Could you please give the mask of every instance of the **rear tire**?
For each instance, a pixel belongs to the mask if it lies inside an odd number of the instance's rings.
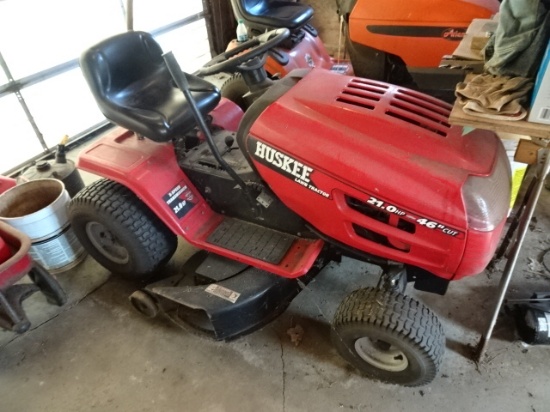
[[[445,340],[442,327],[434,313],[421,303],[400,293],[372,288],[365,288],[353,292],[342,301],[335,315],[332,333],[332,341],[342,357],[370,378],[388,383],[410,386],[425,385],[434,379],[441,363],[445,345]]]
[[[112,272],[128,278],[136,279],[148,277],[171,258],[177,247],[177,237],[137,196],[124,186],[112,181],[101,179],[84,188],[72,199],[69,209],[69,218],[75,234],[89,254],[103,266]]]

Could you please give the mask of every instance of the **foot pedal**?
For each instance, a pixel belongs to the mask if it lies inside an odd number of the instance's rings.
[[[231,218],[227,218],[214,230],[207,239],[208,243],[218,246],[273,264],[279,264],[297,237],[271,229],[247,222]]]

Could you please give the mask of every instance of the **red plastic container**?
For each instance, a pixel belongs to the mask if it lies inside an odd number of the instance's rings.
[[[0,290],[5,288],[13,284],[27,274],[32,267],[32,261],[28,253],[31,243],[30,238],[21,232],[13,228],[4,222],[0,222]]]
[[[16,180],[12,178],[0,175],[0,194],[13,187],[16,185]]]
[[[11,255],[9,247],[4,240],[0,237],[0,264],[8,260],[8,259]]]

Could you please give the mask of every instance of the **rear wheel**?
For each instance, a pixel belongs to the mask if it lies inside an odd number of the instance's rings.
[[[442,327],[436,316],[423,304],[409,297],[399,293],[372,288],[365,288],[353,292],[344,299],[336,312],[332,332],[332,340],[341,356],[367,376],[380,381],[407,386],[417,386],[426,384],[433,380],[441,363],[445,345],[445,340]]]
[[[84,248],[103,266],[112,272],[130,278],[143,278],[149,276],[170,259],[177,247],[177,236],[169,230],[159,218],[134,194],[124,186],[112,181],[102,179],[93,183],[82,190],[72,199],[69,209],[69,218],[74,231]]]

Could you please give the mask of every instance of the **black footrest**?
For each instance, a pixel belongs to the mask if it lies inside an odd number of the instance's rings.
[[[230,218],[226,218],[207,239],[208,243],[218,246],[273,264],[278,264],[283,258],[296,238],[295,236],[280,232],[247,222]]]

